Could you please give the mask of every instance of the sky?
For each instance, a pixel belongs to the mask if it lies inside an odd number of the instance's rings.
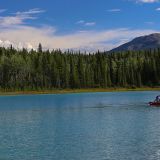
[[[109,50],[131,40],[136,37],[139,36],[160,32],[160,0],[25,0],[21,1],[17,0],[0,0],[0,45],[7,47],[12,44],[15,47],[20,49],[24,47],[30,49],[36,49],[39,43],[41,43],[44,49],[59,49],[65,50],[69,49],[86,51],[90,52],[100,50],[100,51]]]

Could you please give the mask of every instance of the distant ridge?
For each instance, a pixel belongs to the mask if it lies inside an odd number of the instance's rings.
[[[144,50],[151,49],[160,48],[160,33],[154,33],[149,35],[138,37],[136,38],[131,41],[120,46],[111,50],[110,52],[126,51],[131,51]]]

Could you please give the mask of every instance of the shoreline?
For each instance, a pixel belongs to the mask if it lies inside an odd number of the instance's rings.
[[[121,92],[138,91],[160,91],[160,87],[155,88],[147,87],[143,87],[141,88],[134,88],[136,89],[128,88],[96,88],[80,89],[59,89],[51,90],[47,90],[31,91],[33,90],[27,91],[0,91],[0,96],[15,95],[32,95],[49,94],[66,94],[83,93],[88,93],[105,92]]]

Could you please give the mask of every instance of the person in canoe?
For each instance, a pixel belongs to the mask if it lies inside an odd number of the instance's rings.
[[[160,95],[156,97],[155,102],[160,102]]]
[[[154,102],[150,102],[148,103],[152,106],[160,106],[160,95],[158,96],[157,96]]]

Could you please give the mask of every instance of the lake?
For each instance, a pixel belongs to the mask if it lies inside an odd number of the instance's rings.
[[[0,160],[155,160],[160,159],[160,108],[152,107],[148,106],[148,102],[153,100],[159,93],[158,91],[150,91],[146,92],[119,92],[97,93],[68,94],[58,95],[33,95],[11,96],[0,96]]]

